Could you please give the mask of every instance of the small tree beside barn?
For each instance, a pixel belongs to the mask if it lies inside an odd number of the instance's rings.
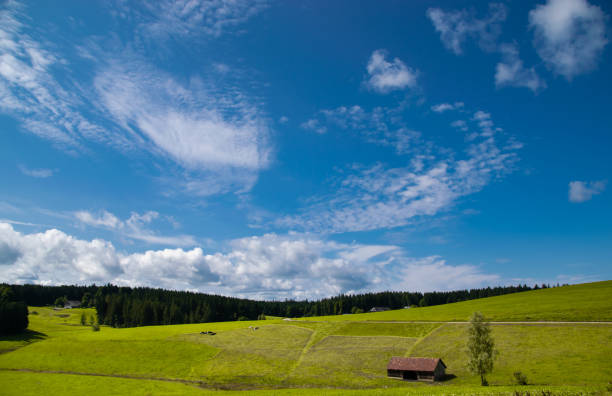
[[[481,385],[485,386],[488,385],[485,375],[492,372],[494,360],[497,355],[497,352],[494,345],[494,341],[491,335],[491,329],[489,323],[484,321],[484,317],[480,312],[476,312],[471,316],[470,325],[468,329],[468,337],[467,350],[469,359],[468,364],[469,369],[475,374],[479,375],[481,380]]]

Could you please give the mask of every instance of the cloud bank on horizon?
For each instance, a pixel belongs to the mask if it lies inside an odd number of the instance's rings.
[[[226,252],[205,253],[202,248],[149,250],[142,253],[125,254],[118,251],[111,242],[99,239],[88,241],[75,238],[57,229],[51,229],[41,233],[23,234],[15,231],[10,224],[0,222],[0,275],[4,281],[11,283],[64,284],[83,284],[111,282],[118,285],[160,287],[172,289],[194,290],[255,298],[318,298],[345,293],[392,290],[413,290],[424,291],[460,289],[499,282],[499,275],[484,273],[480,268],[470,265],[451,266],[438,256],[418,258],[407,257],[399,247],[391,245],[369,245],[336,243],[307,234],[291,234],[284,236],[273,234],[242,238],[230,241]]]
[[[610,251],[604,242],[611,201],[606,188],[611,160],[603,148],[611,144],[608,95],[612,82],[605,73],[612,62],[608,50],[610,4],[593,0],[541,0],[524,9],[500,2],[478,3],[464,9],[449,1],[426,7],[418,4],[369,4],[349,11],[350,3],[338,3],[328,11],[333,24],[323,20],[315,2],[297,10],[294,5],[260,0],[166,0],[153,6],[129,1],[115,1],[85,9],[70,1],[60,9],[46,9],[28,1],[7,0],[0,8],[0,160],[6,182],[0,186],[0,281],[48,284],[102,282],[204,291],[261,298],[312,298],[344,293],[394,289],[426,290],[468,288],[526,280],[610,278]],[[537,249],[552,250],[545,238],[551,220],[563,212],[563,241],[580,236],[577,224],[587,224],[594,232],[589,250],[577,245],[545,264],[537,260]],[[376,12],[382,19],[362,18]],[[362,27],[347,23],[363,19]]]

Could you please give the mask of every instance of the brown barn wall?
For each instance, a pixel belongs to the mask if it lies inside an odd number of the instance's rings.
[[[436,381],[443,379],[445,376],[445,370],[443,365],[441,364],[443,363],[438,363],[435,370],[434,379]]]

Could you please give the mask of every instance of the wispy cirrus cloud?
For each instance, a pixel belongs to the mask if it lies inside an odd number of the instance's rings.
[[[19,165],[19,170],[25,175],[36,178],[47,178],[53,176],[53,175],[55,171],[51,169],[41,168],[34,168],[36,169],[29,168],[23,165]]]
[[[464,120],[456,120],[450,123],[451,126],[460,130],[464,132],[468,131],[469,129],[467,122]]]
[[[594,69],[597,65],[599,56],[608,42],[606,27],[606,21],[609,17],[597,5],[591,5],[587,0],[549,0],[544,4],[539,4],[529,12],[529,25],[534,33],[534,45],[539,55],[550,69],[570,80],[577,75],[582,74]]]
[[[378,145],[392,147],[398,154],[404,154],[410,151],[421,136],[419,132],[408,128],[398,115],[402,112],[402,107],[394,108],[377,107],[371,110],[367,110],[357,104],[352,106],[342,106],[332,109],[324,109],[318,112],[315,117],[306,122],[309,126],[305,129],[314,129],[320,133],[326,133],[330,127],[334,127],[347,132],[353,136]]]
[[[408,88],[416,88],[418,72],[408,66],[397,57],[390,61],[386,60],[387,51],[380,49],[373,52],[368,62],[367,67],[368,78],[365,83],[365,85],[376,92],[384,94],[396,90],[402,90]]]
[[[90,226],[107,229],[116,232],[120,235],[135,240],[137,240],[156,245],[179,246],[195,246],[196,242],[193,236],[189,235],[164,236],[156,233],[147,227],[150,223],[159,218],[159,213],[154,211],[150,211],[140,214],[132,212],[129,218],[122,220],[113,214],[104,210],[97,213],[93,213],[89,211],[82,210],[74,212],[74,218],[83,224]]]
[[[277,221],[276,225],[325,233],[337,233],[383,229],[404,226],[420,217],[432,216],[449,209],[462,197],[478,192],[492,181],[513,171],[518,158],[517,151],[523,146],[510,136],[504,136],[501,129],[494,124],[490,113],[478,109],[468,121],[473,125],[473,131],[465,136],[469,142],[462,155],[445,149],[436,149],[433,143],[420,139],[414,141],[411,150],[415,154],[405,167],[388,167],[381,163],[370,166],[356,165],[343,171],[343,176],[336,179],[332,195],[313,198],[311,205],[303,209],[301,214],[284,217]],[[355,127],[364,123],[361,119],[357,119]],[[347,127],[351,127],[349,116]],[[361,113],[354,108],[353,113]]]
[[[114,43],[112,54],[104,49],[103,38],[82,38],[76,46],[79,57],[74,58],[73,48],[64,48],[54,43],[63,41],[44,38],[26,23],[25,8],[15,1],[0,12],[0,50],[0,110],[15,117],[26,130],[51,141],[57,146],[76,155],[87,153],[91,144],[106,144],[127,154],[136,150],[153,154],[156,159],[177,164],[163,169],[175,169],[159,180],[173,179],[173,191],[178,181],[181,190],[192,194],[207,195],[249,191],[256,181],[258,172],[269,165],[271,148],[268,136],[267,118],[245,93],[233,86],[223,86],[194,74],[187,82],[178,81],[148,61],[145,54],[121,48],[133,48],[131,44]],[[174,2],[170,12],[156,10],[138,23],[158,26],[153,30],[176,29],[178,35],[193,29],[211,29],[203,34],[217,36],[227,27],[237,25],[256,12],[244,2],[191,2],[180,5]],[[77,83],[70,76],[77,65],[81,71],[84,63],[91,78]],[[73,55],[69,62],[66,55]]]
[[[318,119],[313,118],[306,121],[299,126],[303,129],[308,130],[315,132],[319,134],[323,134],[327,132],[327,127],[323,126]]]
[[[100,98],[101,110],[149,150],[180,164],[191,173],[185,187],[203,195],[222,193],[233,190],[248,191],[256,180],[258,171],[269,166],[271,148],[269,143],[267,122],[258,109],[240,94],[216,92],[205,81],[195,78],[187,85],[178,83],[171,77],[138,60],[133,60],[127,63],[112,63],[95,76],[94,86]],[[213,185],[202,185],[198,180],[211,178],[224,181]]]
[[[435,105],[431,106],[431,110],[437,113],[443,113],[447,111],[464,109],[463,108],[465,103],[461,102],[456,102],[452,103],[442,103]]]
[[[35,37],[28,33],[31,29],[19,20],[26,19],[24,7],[14,1],[9,1],[4,9],[0,10],[0,110],[13,116],[21,123],[22,127],[32,133],[47,139],[59,147],[69,150],[83,150],[83,136],[104,136],[104,130],[88,120],[75,108],[83,104],[82,100],[72,91],[71,87],[65,87],[56,80],[55,76],[61,73],[67,63],[63,57],[48,49],[53,46],[42,37]]]
[[[498,275],[486,272],[474,265],[451,265],[439,256],[415,258],[407,256],[398,246],[337,243],[307,234],[267,234],[228,241],[224,251],[206,253],[202,248],[149,250],[130,254],[121,253],[108,241],[97,239],[89,241],[76,238],[57,229],[51,229],[39,233],[23,234],[14,230],[10,224],[0,223],[0,277],[10,283],[61,284],[84,284],[110,282],[121,285],[162,287],[172,289],[184,289],[255,298],[318,298],[345,293],[392,290],[432,291],[475,287],[502,282]]]
[[[507,12],[506,5],[499,3],[489,3],[489,14],[482,18],[477,18],[473,11],[464,10],[456,10],[446,11],[439,8],[429,8],[426,14],[433,24],[435,29],[440,35],[440,39],[446,48],[457,55],[463,54],[463,47],[467,39],[478,39],[480,47],[488,51],[493,51],[496,47],[496,41],[501,31],[501,23],[506,20]]]
[[[113,3],[111,11],[119,18],[136,22],[135,34],[155,39],[165,39],[170,37],[181,38],[188,36],[204,35],[211,36],[216,38],[242,24],[268,7],[269,1],[265,0],[162,0],[154,4],[144,3],[137,4],[122,0],[118,0]]]

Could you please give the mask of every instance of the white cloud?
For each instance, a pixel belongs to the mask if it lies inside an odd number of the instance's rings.
[[[59,46],[63,39],[53,40],[54,36],[45,37],[24,22],[29,20],[19,4],[11,2],[8,7],[0,12],[0,110],[16,118],[25,130],[51,141],[57,146],[76,155],[87,154],[90,143],[102,143],[127,153],[140,150],[152,153],[158,161],[170,161],[180,166],[163,166],[171,175],[162,175],[161,179],[172,179],[172,190],[181,190],[203,195],[248,191],[256,182],[259,170],[268,167],[271,148],[268,138],[268,121],[244,93],[234,87],[222,86],[212,78],[205,81],[195,75],[181,83],[151,65],[142,54],[122,49],[113,43],[113,54],[103,51],[102,38],[83,39],[83,44],[77,43],[81,57],[68,61],[60,55],[69,50]],[[211,28],[207,34],[216,36],[226,27],[240,23],[253,14],[252,7],[241,1],[226,1],[203,2],[191,1],[183,4],[173,3],[169,10],[153,6],[157,15],[151,19],[162,18],[173,29]],[[88,71],[84,80],[77,83],[73,78],[63,78],[73,74],[75,66]],[[142,24],[155,22],[137,19]],[[217,180],[212,187],[208,181],[212,179]]]
[[[605,189],[606,185],[606,181],[595,181],[591,182],[577,181],[573,181],[569,183],[569,191],[568,195],[569,201],[575,203],[579,203],[587,201],[591,199],[595,195],[602,193]]]
[[[0,14],[0,110],[16,117],[25,129],[35,134],[50,140],[60,147],[79,147],[81,143],[77,131],[84,120],[83,116],[72,108],[76,98],[69,92],[53,79],[54,72],[65,62],[61,58],[44,49],[41,44],[28,34],[24,33],[25,27],[18,19],[23,17],[20,4],[10,1]],[[90,128],[97,129],[92,124]]]
[[[490,115],[491,114],[480,110],[474,113],[472,120],[476,122],[480,129],[480,133],[479,136],[487,138],[493,136],[495,133],[503,131],[500,127],[495,127]],[[472,136],[473,139],[476,136]]]
[[[502,62],[499,62],[496,67],[495,82],[497,87],[509,86],[520,87],[525,87],[531,90],[535,93],[540,91],[546,87],[546,83],[539,77],[534,68],[525,68],[522,61],[519,56],[519,52],[517,46],[512,44],[505,44],[500,46],[500,51],[502,54]]]
[[[500,135],[501,129],[495,126],[489,113],[476,111],[472,120],[479,127],[479,132],[471,136],[463,157],[446,149],[435,150],[431,142],[416,141],[413,150],[415,154],[407,166],[392,168],[379,164],[372,166],[356,166],[345,170],[336,185],[332,186],[333,195],[311,198],[312,203],[299,214],[282,218],[275,224],[292,229],[296,228],[325,233],[337,233],[380,229],[404,226],[422,216],[433,216],[450,208],[462,197],[479,191],[492,181],[514,170],[514,165],[518,159],[516,152],[522,145],[509,137],[505,142]],[[346,120],[350,127],[351,118]]]
[[[77,220],[82,223],[90,226],[103,228],[115,231],[121,235],[132,239],[146,242],[152,244],[178,246],[192,246],[196,244],[195,240],[191,235],[164,236],[158,235],[146,226],[159,217],[158,213],[154,211],[150,211],[140,214],[133,212],[127,220],[123,221],[113,214],[106,211],[102,211],[97,215],[87,211],[78,211],[73,214]],[[176,223],[172,221],[172,225],[175,227]]]
[[[456,290],[467,289],[489,285],[496,285],[501,283],[501,279],[498,275],[483,272],[480,268],[472,265],[449,265],[440,256],[431,256],[419,259],[408,260],[405,265],[401,267],[397,281],[393,284],[392,289],[397,290],[413,290],[422,292],[440,290]]]
[[[135,34],[154,39],[164,39],[172,37],[179,38],[202,35],[218,37],[230,29],[242,24],[266,8],[268,2],[264,0],[162,0],[152,4],[147,3],[135,4],[121,0],[117,0],[112,6],[112,12],[119,18],[137,22],[137,27]]]
[[[464,107],[464,103],[462,102],[456,102],[452,104],[450,103],[442,103],[431,107],[432,111],[436,112],[437,113],[442,113],[446,111],[455,110],[456,110],[460,109]]]
[[[75,211],[75,216],[79,221],[88,225],[95,226],[100,226],[110,228],[116,228],[121,227],[122,223],[116,216],[109,212],[104,211],[98,216],[96,216],[91,213],[87,211]]]
[[[53,176],[54,172],[52,169],[47,169],[43,168],[37,169],[30,169],[23,165],[19,165],[19,168],[22,173],[28,176],[36,178],[47,178]]]
[[[112,283],[121,285],[162,287],[172,289],[198,290],[204,292],[255,298],[318,298],[345,293],[390,290],[406,290],[425,291],[475,287],[500,282],[497,275],[485,273],[477,267],[469,265],[451,266],[438,256],[419,258],[407,257],[398,247],[391,245],[372,245],[344,244],[320,239],[310,235],[290,234],[285,236],[273,234],[236,239],[228,243],[228,251],[207,254],[199,247],[190,250],[176,249],[152,250],[141,253],[125,254],[117,251],[111,243],[97,239],[90,241],[80,240],[54,229],[41,233],[23,234],[15,231],[9,224],[0,223],[0,278],[9,283],[63,284]]]
[[[187,251],[180,249],[167,249],[154,251],[150,250],[145,252],[122,256],[119,259],[122,271],[113,281],[119,284],[134,286],[140,286],[159,287],[173,289],[196,289],[218,281],[219,277],[211,272],[206,262],[202,249],[198,247]]]
[[[286,116],[281,116],[278,121],[280,124],[284,124],[288,122],[289,120],[290,119]]]
[[[453,127],[465,132],[469,129],[465,120],[456,120],[449,124]]]
[[[363,139],[367,142],[383,146],[393,147],[398,154],[406,154],[411,150],[420,137],[420,133],[409,128],[403,123],[398,115],[402,112],[402,107],[391,109],[377,107],[370,111],[365,110],[361,106],[356,105],[352,106],[343,106],[333,109],[325,109],[320,111],[317,118],[312,119],[301,125],[310,129],[319,130],[327,132],[327,125],[333,125]]]
[[[313,131],[319,134],[323,134],[327,132],[327,128],[324,126],[320,124],[319,120],[315,119],[310,119],[300,125],[302,129]]]
[[[529,14],[529,26],[533,29],[535,38],[534,42],[537,52],[549,68],[570,80],[575,76],[593,70],[597,65],[598,59],[608,41],[606,34],[606,21],[608,17],[598,6],[592,5],[585,0],[549,0],[544,4],[537,5]]]
[[[428,8],[427,15],[433,24],[436,31],[439,32],[441,40],[445,47],[457,55],[463,54],[463,45],[468,38],[478,38],[481,48],[490,51],[495,48],[495,42],[501,30],[500,25],[506,18],[507,11],[505,6],[500,3],[491,3],[489,6],[489,15],[482,19],[476,18],[474,14],[465,10],[453,11],[445,11],[439,8]]]
[[[133,133],[145,141],[152,144],[153,148],[191,170],[213,170],[223,167],[230,167],[253,171],[266,167],[269,159],[268,136],[267,126],[256,110],[239,96],[224,96],[213,98],[207,91],[207,87],[200,81],[194,81],[191,86],[181,85],[170,77],[138,61],[132,61],[127,64],[115,63],[96,76],[94,85],[101,99],[102,106],[124,129]]]
[[[394,90],[401,90],[407,88],[414,88],[417,84],[417,71],[406,66],[399,58],[395,58],[390,62],[385,59],[387,53],[383,50],[377,50],[372,53],[367,65],[367,70],[369,77],[366,83],[367,86],[378,93],[387,93]]]
[[[52,229],[42,233],[23,235],[15,231],[9,224],[3,223],[0,227],[0,238],[5,250],[12,252],[9,256],[14,259],[0,264],[0,277],[7,282],[51,284],[61,284],[99,282],[104,282],[114,278],[121,271],[117,254],[111,243],[97,239],[86,241],[76,239],[56,229]]]

